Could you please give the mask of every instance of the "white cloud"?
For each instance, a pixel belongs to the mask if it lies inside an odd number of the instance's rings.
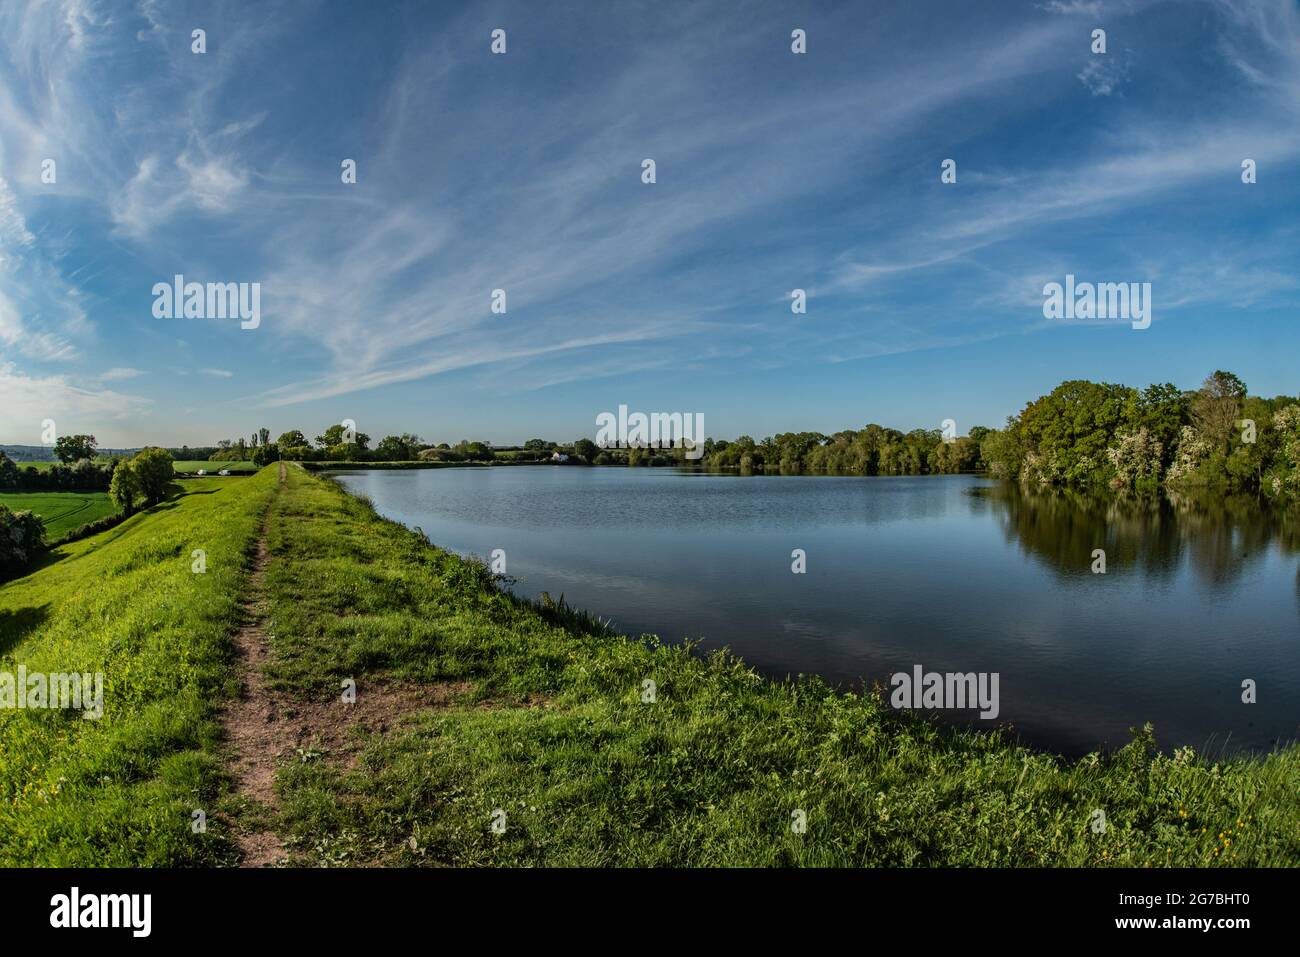
[[[1127,78],[1127,67],[1118,54],[1099,54],[1092,56],[1083,69],[1076,77],[1090,92],[1094,96],[1110,96]]]
[[[27,328],[16,306],[4,293],[0,291],[0,343],[27,357],[42,361],[64,361],[76,358],[78,351],[74,345],[66,339],[53,333]]]
[[[114,367],[98,375],[98,379],[103,382],[112,381],[118,381],[130,379],[145,375],[143,370],[127,367]]]
[[[0,363],[0,406],[6,410],[1,426],[0,441],[30,444],[39,441],[43,419],[54,419],[60,432],[95,431],[106,420],[117,421],[128,420],[149,411],[152,402],[141,397],[77,385],[66,375],[31,376],[22,372],[12,363]]]

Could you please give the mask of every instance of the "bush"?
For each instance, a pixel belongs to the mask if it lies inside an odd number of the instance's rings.
[[[44,534],[44,521],[29,511],[14,511],[0,503],[0,571],[9,572],[26,569],[41,551]]]

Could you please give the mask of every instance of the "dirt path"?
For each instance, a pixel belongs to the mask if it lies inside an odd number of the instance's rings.
[[[222,721],[226,734],[228,758],[237,794],[247,808],[233,834],[244,867],[274,866],[288,862],[289,853],[273,827],[279,804],[274,785],[277,770],[285,760],[319,758],[345,768],[352,768],[368,734],[385,733],[412,713],[447,704],[470,689],[469,683],[449,682],[426,685],[394,681],[358,681],[355,703],[344,703],[339,695],[323,701],[300,700],[269,688],[263,669],[272,656],[265,579],[270,553],[266,542],[269,511],[260,532],[243,604],[243,623],[233,637],[243,693],[225,708]],[[286,467],[281,462],[279,472],[281,487],[287,480]]]
[[[241,697],[227,706],[223,722],[231,755],[231,766],[239,795],[269,811],[275,808],[274,777],[279,756],[292,746],[291,727],[279,720],[279,706],[265,684],[264,666],[270,654],[265,598],[265,572],[269,557],[266,536],[267,516],[261,528],[243,605],[243,623],[234,636],[242,689]],[[268,866],[284,857],[284,847],[273,831],[265,827],[239,831],[235,837],[243,867]],[[287,477],[285,465],[279,464],[279,482],[282,487]]]

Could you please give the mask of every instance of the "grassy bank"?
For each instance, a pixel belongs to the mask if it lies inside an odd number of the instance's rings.
[[[32,672],[103,672],[105,714],[99,721],[83,719],[80,712],[0,709],[0,865],[180,865],[215,863],[230,857],[220,833],[193,834],[191,811],[210,807],[224,786],[212,709],[227,693],[229,637],[237,617],[246,557],[273,483],[269,474],[249,480],[211,479],[186,483],[182,496],[131,518],[111,530],[54,550],[39,570],[0,587],[0,671],[15,673],[20,664]],[[191,572],[193,549],[206,550],[206,574]]]
[[[1067,763],[1017,747],[996,735],[952,732],[896,714],[873,697],[836,695],[818,682],[776,683],[760,679],[738,661],[608,635],[565,608],[535,608],[499,591],[483,567],[442,552],[325,480],[293,467],[278,489],[273,466],[249,480],[191,480],[184,496],[110,531],[56,551],[52,564],[0,590],[0,669],[104,670],[107,714],[99,723],[50,713],[0,711],[0,863],[203,864],[233,861],[230,833],[251,818],[273,823],[297,863],[423,865],[1295,865],[1300,862],[1300,751],[1294,748],[1257,761],[1210,762],[1189,753],[1162,757],[1144,736],[1116,754]],[[263,582],[272,687],[323,725],[399,688],[436,689],[435,702],[339,737],[308,735],[278,769],[275,808],[247,807],[231,800],[215,710],[232,693],[231,640],[263,519],[269,554]],[[207,834],[190,833],[193,808],[212,809]],[[191,549],[207,548],[207,574],[190,572]],[[345,679],[357,682],[357,706],[338,700]],[[792,831],[795,811],[806,815],[806,832]],[[1107,819],[1103,834],[1090,827],[1100,809]],[[647,680],[655,683],[654,703],[644,701]]]

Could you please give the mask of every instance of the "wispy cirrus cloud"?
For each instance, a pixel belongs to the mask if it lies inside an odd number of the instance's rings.
[[[1284,279],[1295,258],[1277,245],[1280,172],[1299,158],[1300,19],[1287,0],[1176,2],[1065,0],[984,10],[938,0],[806,12],[809,54],[789,53],[790,11],[767,1],[575,12],[504,2],[499,12],[511,32],[510,54],[493,58],[477,11],[417,5],[385,17],[322,2],[188,5],[51,0],[0,9],[0,176],[0,275],[9,306],[0,316],[0,348],[35,378],[76,373],[104,384],[102,367],[184,370],[187,377],[141,376],[140,389],[159,398],[229,404],[234,369],[241,401],[285,409],[456,377],[480,397],[522,388],[561,389],[621,368],[692,388],[698,379],[980,343],[1025,331],[1024,299],[1003,287],[1076,264],[1152,270],[1181,287],[1164,301],[1171,310],[1219,302],[1269,309],[1295,299]],[[149,315],[150,286],[179,272],[198,280],[262,282],[264,323],[253,337],[206,325],[163,325]],[[1191,203],[1228,231],[1254,200],[1235,179],[1244,156],[1260,162],[1259,253],[1214,257],[1184,219]],[[1170,44],[1170,29],[1194,11],[1206,24],[1192,43]],[[794,286],[812,291],[810,316],[793,323],[786,302]],[[1091,55],[1089,33],[1106,27],[1113,53]],[[208,30],[209,53],[191,54],[189,30]],[[957,160],[957,184],[939,184],[939,161]],[[40,182],[44,157],[59,161],[58,184]],[[358,183],[340,182],[341,159],[358,160]],[[657,160],[658,183],[640,183],[643,158]],[[505,289],[509,312],[491,314],[490,294]]]

